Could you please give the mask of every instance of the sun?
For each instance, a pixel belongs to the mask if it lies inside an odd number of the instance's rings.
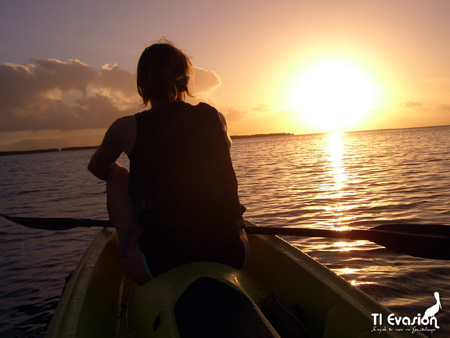
[[[308,66],[296,75],[287,94],[289,109],[296,111],[301,123],[305,123],[311,127],[325,131],[344,131],[356,127],[372,110],[376,108],[379,100],[379,88],[369,74],[364,69],[348,61],[331,59],[319,61]]]

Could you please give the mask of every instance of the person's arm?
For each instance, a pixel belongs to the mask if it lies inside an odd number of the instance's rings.
[[[219,117],[222,123],[223,129],[225,133],[226,139],[228,146],[229,150],[231,150],[232,145],[232,141],[230,135],[229,137],[227,123],[225,116],[222,113],[218,112]]]
[[[93,175],[103,180],[107,179],[110,169],[114,166],[119,166],[116,160],[124,151],[128,154],[131,152],[134,142],[136,134],[136,128],[134,116],[127,116],[117,120],[109,127],[101,144],[94,153],[91,158],[88,169]]]

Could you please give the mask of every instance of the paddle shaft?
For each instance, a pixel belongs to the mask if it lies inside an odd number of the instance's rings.
[[[418,226],[412,224],[414,233],[409,233],[397,230],[407,228],[411,225],[405,224],[388,224],[366,230],[349,230],[341,231],[320,229],[283,227],[279,228],[267,227],[258,227],[250,222],[246,221],[247,225],[246,232],[250,234],[290,236],[337,238],[357,240],[367,240],[375,243],[394,251],[418,257],[449,260],[450,258],[450,238],[449,233],[450,227],[432,225],[431,233],[427,233],[427,225]],[[418,228],[422,228],[422,232],[418,232]]]
[[[246,220],[246,232],[250,234],[292,236],[316,237],[333,238],[341,238],[357,240],[368,240],[397,252],[419,257],[450,260],[450,227],[441,225],[431,225],[387,224],[366,230],[350,230],[340,231],[320,229],[282,227],[259,227],[251,222]],[[112,227],[111,222],[106,220],[81,219],[69,218],[41,218],[9,216],[1,214],[0,215],[13,222],[32,228],[50,230],[64,230],[79,227]]]

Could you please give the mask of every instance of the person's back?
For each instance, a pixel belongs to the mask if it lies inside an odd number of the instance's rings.
[[[135,115],[138,127],[135,146],[130,155],[130,173],[129,190],[133,203],[152,207],[141,218],[142,225],[147,227],[140,239],[140,248],[147,258],[153,275],[176,265],[191,261],[208,260],[219,261],[240,268],[243,262],[238,259],[243,255],[239,237],[239,227],[242,223],[242,214],[245,209],[240,205],[237,193],[237,180],[232,166],[225,133],[217,111],[208,105],[202,104],[195,106],[182,102],[172,102]],[[164,252],[164,259],[155,259],[160,252]]]

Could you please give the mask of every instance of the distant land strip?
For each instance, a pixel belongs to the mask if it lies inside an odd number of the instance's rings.
[[[55,148],[47,149],[27,150],[23,151],[0,151],[0,156],[13,155],[27,154],[42,153],[54,152],[67,151],[72,151],[90,149],[94,149],[98,147],[99,146],[85,146],[83,147],[70,147],[59,149]]]
[[[247,138],[266,137],[285,136],[292,136],[295,134],[289,133],[271,133],[267,134],[262,134],[244,135],[235,135],[231,136],[232,139]]]
[[[84,146],[82,147],[70,147],[59,149],[55,148],[47,149],[27,150],[23,151],[0,151],[0,156],[13,155],[27,154],[42,153],[54,152],[65,151],[73,151],[90,149],[94,149],[99,146]],[[264,137],[287,136],[292,136],[295,134],[289,133],[271,133],[267,134],[263,134],[243,135],[235,135],[231,136],[232,139],[251,138]]]

